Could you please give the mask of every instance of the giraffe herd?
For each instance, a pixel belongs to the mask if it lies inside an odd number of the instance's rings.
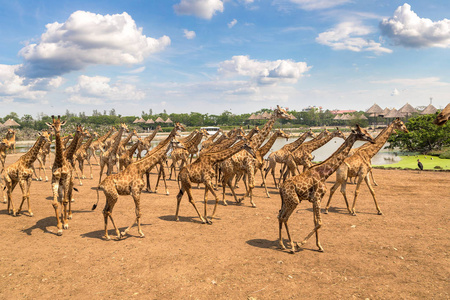
[[[395,131],[408,132],[403,122],[397,118],[375,138],[358,126],[346,137],[338,128],[332,131],[324,130],[318,135],[309,130],[299,136],[297,140],[268,155],[277,138],[289,138],[289,134],[280,129],[272,131],[276,120],[292,118],[284,109],[277,107],[263,128],[254,127],[247,135],[241,127],[225,133],[220,130],[210,137],[205,131],[198,130],[185,137],[180,137],[179,132],[186,130],[182,124],[176,123],[167,137],[152,148],[150,143],[161,129],[159,125],[147,138],[142,139],[135,130],[129,130],[127,124],[121,124],[117,130],[113,126],[103,137],[95,132],[89,132],[79,124],[70,138],[62,137],[61,131],[66,122],[52,115],[52,123],[47,123],[49,129],[41,132],[34,145],[14,163],[5,167],[6,152],[15,152],[15,133],[12,129],[0,143],[0,159],[2,166],[0,188],[6,190],[7,212],[15,216],[20,213],[26,200],[28,207],[28,215],[33,216],[30,204],[30,190],[33,174],[37,180],[42,180],[41,169],[47,182],[45,163],[51,152],[50,148],[52,137],[55,143],[54,161],[51,170],[52,205],[55,211],[57,234],[62,235],[64,230],[69,229],[69,221],[73,216],[72,211],[74,183],[75,179],[82,185],[85,163],[90,167],[90,179],[93,179],[90,157],[94,158],[101,167],[97,188],[97,202],[92,209],[95,209],[100,200],[100,191],[104,194],[106,201],[103,211],[104,223],[104,239],[109,240],[108,221],[112,223],[118,240],[126,235],[136,223],[139,236],[144,237],[141,225],[142,214],[140,204],[141,195],[145,187],[151,192],[149,174],[152,169],[157,169],[158,177],[155,192],[162,177],[168,194],[164,168],[169,168],[171,180],[172,173],[179,186],[174,220],[178,221],[181,201],[185,192],[201,223],[212,224],[220,201],[216,191],[222,185],[222,203],[226,207],[226,186],[230,190],[236,204],[241,204],[245,198],[249,198],[251,206],[256,208],[253,196],[256,175],[259,169],[266,197],[270,197],[266,175],[272,174],[274,187],[278,189],[281,200],[281,208],[278,213],[279,231],[278,245],[282,250],[287,249],[281,235],[284,224],[292,254],[312,236],[316,235],[316,245],[319,251],[324,251],[319,239],[319,230],[323,224],[321,213],[321,202],[327,190],[325,180],[336,172],[336,181],[330,190],[329,198],[323,213],[328,214],[333,193],[340,187],[349,213],[356,216],[355,206],[361,183],[365,181],[373,198],[378,214],[382,214],[369,178],[372,167],[371,159],[382,147]],[[313,207],[314,227],[301,243],[294,242],[288,228],[288,220],[302,199],[311,202]],[[119,197],[130,194],[135,204],[135,217],[129,227],[121,233],[112,218],[113,209]],[[314,165],[312,152],[335,138],[345,139],[343,144],[323,162]],[[197,207],[192,193],[193,183],[204,188],[204,206],[202,214]],[[346,192],[347,179],[357,177],[355,193],[352,208],[348,203]],[[15,209],[12,193],[18,183],[22,192],[22,199],[19,209]],[[440,126],[448,120],[450,113],[444,110],[433,123]],[[209,192],[214,196],[214,211],[208,216],[207,204]],[[235,190],[240,179],[246,188],[242,198],[237,197]],[[280,178],[275,178],[276,163],[282,164]],[[364,145],[352,151],[352,147],[356,141],[365,141]],[[36,159],[39,164],[39,177],[34,166]],[[106,178],[102,179],[103,170],[106,165]],[[172,165],[167,164],[170,155]],[[122,138],[124,133],[128,133],[127,138]],[[95,152],[100,153],[98,160]],[[131,141],[134,135],[137,141]],[[303,164],[303,171],[298,169]]]

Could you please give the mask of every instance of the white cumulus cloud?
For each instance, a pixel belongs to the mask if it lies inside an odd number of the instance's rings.
[[[84,75],[78,77],[78,82],[76,85],[66,88],[65,92],[70,95],[69,100],[71,102],[83,104],[87,103],[98,104],[114,101],[127,101],[131,100],[134,101],[141,100],[145,97],[145,93],[137,89],[136,86],[126,83],[118,82],[111,84],[111,79],[103,76],[94,76],[92,77]]]
[[[398,7],[395,11],[393,17],[383,20],[380,24],[382,34],[387,36],[397,45],[416,48],[423,47],[439,47],[446,48],[450,47],[450,19],[445,19],[434,22],[427,18],[421,18],[412,10],[409,4],[405,3],[404,5]]]
[[[342,22],[335,27],[325,32],[319,34],[316,40],[318,43],[329,46],[335,50],[348,50],[357,52],[366,51],[374,52],[378,54],[383,53],[391,53],[392,50],[381,46],[381,44],[364,37],[372,33],[372,31],[369,27],[353,22]]]
[[[186,29],[183,29],[184,35],[185,38],[190,39],[194,39],[196,37],[196,33],[194,31],[190,31]]]
[[[234,27],[237,23],[238,21],[235,19],[232,20],[232,21],[227,24],[229,28],[230,28]]]
[[[180,15],[193,15],[205,19],[210,19],[218,12],[223,12],[223,0],[181,0],[181,2],[173,6],[176,13]]]
[[[142,32],[142,28],[138,28],[130,15],[126,13],[110,15],[102,15],[84,11],[76,11],[63,23],[54,22],[46,25],[46,31],[42,34],[38,43],[31,43],[22,48],[19,53],[26,61],[19,74],[29,77],[50,77],[85,68],[86,66],[98,64],[112,65],[133,64],[140,63],[150,54],[164,50],[171,42],[169,36],[163,36],[157,39],[145,36]]]
[[[62,84],[63,80],[61,77],[47,78],[30,79],[17,75],[17,71],[22,65],[6,65],[0,64],[0,99],[3,101],[12,101],[15,99],[22,99],[33,100],[44,97],[48,91],[57,88]]]
[[[260,84],[276,84],[283,81],[296,83],[310,68],[305,62],[296,62],[292,60],[261,61],[250,59],[249,56],[240,56],[233,56],[231,60],[224,61],[219,64],[218,72],[226,76],[241,76],[248,77],[256,81]]]

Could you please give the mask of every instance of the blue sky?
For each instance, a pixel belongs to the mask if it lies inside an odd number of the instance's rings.
[[[429,105],[431,96],[434,107],[443,108],[450,100],[450,6],[447,1],[339,0],[237,0],[55,1],[0,1],[0,117],[14,111],[20,115],[57,114],[85,112],[89,116],[94,109],[101,112],[113,109],[121,115],[140,115],[142,111],[177,113],[195,112],[217,114],[227,110],[237,114],[248,113],[278,105],[297,110],[310,106],[320,106],[326,109],[348,109],[367,110],[374,102],[382,107],[399,108],[407,102],[416,107]]]

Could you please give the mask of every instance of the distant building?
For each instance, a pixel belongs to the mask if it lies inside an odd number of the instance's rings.
[[[314,110],[312,111],[317,111],[322,112],[322,106],[317,107],[315,106],[310,106],[301,110],[303,111],[301,112],[308,112]]]
[[[335,115],[340,114],[338,115],[345,114],[350,114],[356,112],[356,110],[334,110],[330,111],[330,112]]]

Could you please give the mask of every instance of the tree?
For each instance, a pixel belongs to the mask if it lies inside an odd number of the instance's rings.
[[[433,124],[432,122],[436,116],[436,114],[429,115],[426,115],[410,118],[405,125],[410,133],[399,132],[397,135],[391,135],[388,141],[390,143],[389,148],[397,147],[403,150],[415,152],[425,153],[432,150],[440,150],[441,148],[450,146],[450,125],[448,124],[440,127]]]

